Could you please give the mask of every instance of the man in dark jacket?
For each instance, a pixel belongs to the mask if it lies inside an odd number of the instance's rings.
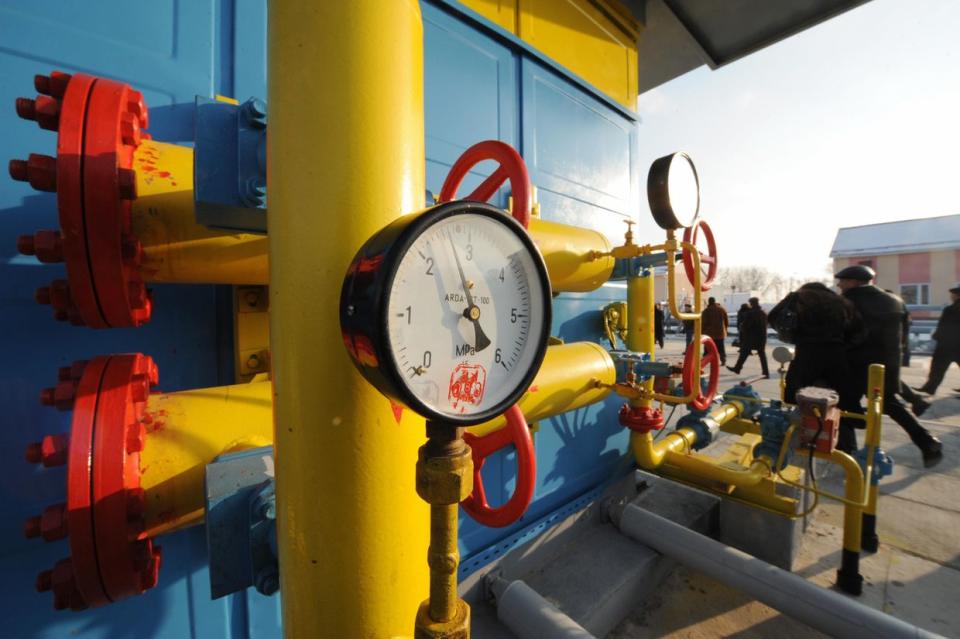
[[[729,321],[727,313],[723,306],[717,303],[714,297],[708,298],[708,305],[703,311],[701,315],[701,333],[712,338],[716,345],[722,365],[726,365],[726,357],[724,339],[726,338]]]
[[[862,332],[862,326],[852,304],[819,282],[811,282],[790,293],[771,310],[767,318],[770,325],[777,330],[781,339],[795,345],[795,354],[786,375],[784,397],[788,403],[795,404],[797,391],[806,386],[819,386],[833,389],[839,393],[841,410],[855,410],[859,405],[859,396],[852,398],[849,386],[849,367],[846,355],[847,345],[856,341]],[[837,445],[843,450],[856,450],[856,440],[852,430]]]
[[[926,430],[906,408],[897,395],[900,390],[900,373],[902,333],[907,317],[907,312],[902,300],[871,284],[875,276],[874,270],[861,264],[845,268],[837,273],[838,286],[845,297],[853,303],[862,319],[866,332],[862,342],[847,349],[850,366],[852,395],[859,400],[867,391],[867,372],[870,364],[879,363],[885,365],[884,411],[906,431],[915,445],[920,449],[925,467],[930,467],[942,460],[942,443]],[[848,441],[857,439],[851,428],[845,421],[841,426],[840,437]]]
[[[656,302],[654,309],[654,324],[655,340],[662,350],[664,347],[665,332],[664,319],[665,321],[664,311],[660,303]]]
[[[936,329],[933,335],[936,344],[927,381],[918,390],[925,393],[931,394],[935,393],[951,363],[955,362],[960,366],[960,285],[950,289],[951,304],[943,310]]]
[[[688,347],[694,336],[695,329],[693,320],[683,320],[683,330],[684,332],[686,344]],[[693,309],[691,303],[684,303],[683,313],[693,313]]]
[[[769,378],[768,364],[765,351],[767,332],[767,316],[760,306],[758,298],[753,297],[749,299],[749,305],[747,309],[738,313],[738,326],[740,351],[735,366],[727,368],[737,374],[740,373],[744,363],[752,351],[756,351],[760,360],[762,373],[765,378]]]

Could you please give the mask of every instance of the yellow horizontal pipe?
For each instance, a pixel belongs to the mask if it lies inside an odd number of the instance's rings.
[[[602,401],[610,394],[612,385],[616,380],[616,369],[611,356],[600,345],[590,342],[573,343],[549,346],[542,365],[530,388],[519,401],[520,407],[528,422],[533,422]],[[482,436],[503,428],[506,424],[505,418],[501,416],[468,429],[473,435]],[[605,387],[598,387],[597,382],[601,382]]]
[[[267,238],[261,235],[232,233],[208,229],[198,224],[195,219],[193,181],[193,148],[149,140],[141,143],[134,155],[138,197],[133,203],[133,232],[143,245],[144,261],[140,271],[147,282],[247,284],[266,284],[269,278]],[[530,231],[546,262],[553,290],[557,292],[585,292],[594,290],[609,280],[615,261],[611,256],[595,257],[610,252],[610,242],[604,235],[596,231],[533,218],[530,223]]]
[[[655,471],[661,464],[665,463],[705,479],[719,482],[733,486],[752,486],[758,484],[766,477],[770,475],[772,461],[765,457],[756,458],[749,468],[743,468],[717,465],[690,451],[697,437],[694,430],[687,428],[681,428],[670,433],[658,442],[654,442],[651,433],[631,432],[631,447],[638,465],[645,470]]]
[[[137,197],[132,204],[132,231],[143,247],[144,255],[141,272],[147,282],[209,283],[220,284],[268,284],[268,239],[260,235],[232,233],[207,229],[196,222],[194,207],[193,176],[193,150],[187,147],[148,140],[142,142],[135,151],[133,165],[137,178]]]
[[[610,278],[615,264],[614,257],[607,255],[612,247],[606,236],[594,230],[546,221],[539,218],[530,218],[529,232],[543,255],[549,274],[552,289],[556,292],[587,292],[597,289]]]
[[[153,536],[201,522],[204,514],[204,467],[221,454],[249,448],[270,445],[273,441],[272,398],[270,381],[261,381],[244,384],[151,395],[148,399],[145,418],[147,435],[140,457],[141,485],[145,492],[146,535]]]

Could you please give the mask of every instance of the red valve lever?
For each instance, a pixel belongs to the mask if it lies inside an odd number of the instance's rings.
[[[693,388],[697,389],[697,395],[690,403],[693,408],[703,411],[708,409],[718,389],[720,366],[719,352],[713,339],[708,336],[701,336],[701,347],[707,352],[701,359],[700,369],[695,371],[693,365],[697,344],[691,342],[687,349],[684,362],[682,379],[685,394],[689,394]],[[700,381],[703,370],[710,365],[709,379],[706,393],[703,392]]]
[[[507,423],[505,427],[482,437],[466,432],[463,439],[471,446],[474,469],[474,490],[461,504],[466,512],[477,522],[490,527],[504,527],[513,523],[523,515],[532,500],[534,494],[536,474],[536,457],[530,432],[519,406],[514,405],[504,413]],[[507,502],[498,507],[492,507],[487,503],[481,472],[487,456],[511,444],[515,446],[517,453],[517,478],[514,493]]]
[[[474,466],[474,489],[470,496],[462,502],[463,509],[476,521],[489,527],[506,527],[521,517],[533,498],[536,475],[536,459],[531,437],[524,417],[518,406],[514,405],[504,413],[507,421],[506,427],[482,437],[466,433],[463,438],[471,447]],[[525,228],[529,227],[531,185],[525,164],[521,156],[511,145],[495,140],[487,140],[476,144],[467,149],[453,165],[440,191],[439,202],[455,200],[458,188],[470,170],[482,161],[493,160],[500,164],[465,200],[485,201],[492,197],[506,180],[510,181],[513,200],[512,216]],[[513,443],[517,451],[517,480],[514,495],[501,507],[491,508],[487,502],[481,475],[483,465],[488,455]]]
[[[700,230],[707,244],[707,253],[699,251],[701,268],[706,264],[708,268],[706,274],[701,271],[701,291],[709,291],[716,277],[718,270],[716,243],[711,229],[705,221],[698,219],[693,225],[684,231],[683,241],[696,246]],[[695,269],[693,261],[692,252],[685,247],[682,252],[684,266],[687,277],[692,285],[694,281]]]
[[[513,217],[527,229],[530,218],[530,197],[532,189],[525,164],[521,156],[511,145],[495,140],[488,140],[477,143],[466,150],[453,165],[440,191],[439,202],[445,202],[456,199],[457,190],[470,170],[482,161],[493,160],[499,163],[497,169],[463,200],[488,201],[506,180],[510,180],[513,202]]]

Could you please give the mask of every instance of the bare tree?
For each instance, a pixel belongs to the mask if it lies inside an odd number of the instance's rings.
[[[720,286],[736,291],[748,292],[755,291],[760,294],[764,294],[778,276],[767,268],[755,265],[720,268],[717,279]]]

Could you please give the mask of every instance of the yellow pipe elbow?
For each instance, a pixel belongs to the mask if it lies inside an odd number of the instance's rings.
[[[654,442],[652,433],[631,432],[630,437],[631,450],[639,467],[649,471],[654,471],[664,462],[669,454],[692,450],[692,446],[696,439],[696,434],[693,430],[686,428],[681,428],[665,435],[661,440]]]
[[[529,423],[544,419],[602,401],[609,395],[616,380],[616,369],[610,354],[595,342],[579,342],[549,346],[542,365],[529,389],[519,401],[520,408]],[[482,436],[503,428],[506,424],[505,418],[501,416],[468,429],[473,435]]]
[[[859,552],[861,548],[861,529],[863,507],[857,504],[867,502],[869,497],[864,491],[864,476],[863,471],[858,462],[848,454],[835,449],[829,456],[818,454],[817,457],[824,457],[842,467],[845,473],[844,531],[844,540],[843,547],[849,551]]]
[[[193,148],[147,140],[139,145],[134,154],[138,197],[132,202],[132,231],[143,247],[142,277],[149,282],[236,284],[266,284],[268,280],[268,240],[264,236],[212,230],[198,224],[195,219],[193,181]]]
[[[270,381],[150,395],[146,406],[147,438],[140,454],[141,486],[145,493],[145,534],[151,537],[202,522],[204,511],[204,473],[206,465],[222,454],[259,446],[271,445],[273,441],[272,421],[272,398]]]

